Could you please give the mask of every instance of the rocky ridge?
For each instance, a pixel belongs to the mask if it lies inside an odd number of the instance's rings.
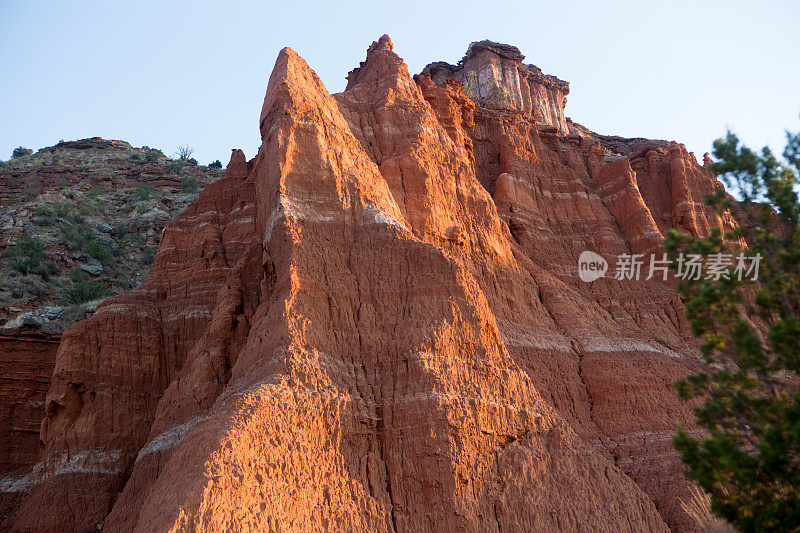
[[[663,233],[670,226],[695,235],[737,224],[732,217],[718,218],[702,201],[718,183],[681,144],[602,137],[563,117],[566,87],[537,77],[513,46],[478,43],[456,69],[438,66],[412,78],[386,35],[370,46],[365,63],[349,74],[346,91],[332,96],[309,66],[292,49],[282,49],[270,78],[259,122],[262,145],[253,161],[235,150],[225,174],[165,228],[150,276],[138,288],[102,303],[93,317],[67,330],[59,346],[41,429],[42,452],[18,511],[5,524],[13,530],[322,530],[693,530],[699,526],[680,504],[691,494],[669,440],[677,424],[691,425],[692,414],[669,387],[700,361],[677,294],[669,281],[578,280],[576,263],[583,249],[610,257],[623,253],[660,253]]]
[[[125,141],[95,138],[64,142],[0,164],[0,325],[7,327],[35,327],[59,332],[90,313],[105,297],[129,290],[146,278],[164,226],[193,201],[207,184],[221,177],[223,171],[198,165],[194,162],[169,159],[158,150],[147,147],[135,148]],[[20,243],[27,243],[20,257],[13,256]]]

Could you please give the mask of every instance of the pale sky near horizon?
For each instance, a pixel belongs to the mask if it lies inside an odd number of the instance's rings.
[[[260,146],[258,119],[269,76],[280,48],[291,45],[317,72],[331,93],[344,90],[346,73],[363,61],[368,45],[386,32],[414,75],[432,60],[459,61],[471,41],[487,39],[518,45],[528,62],[572,83],[565,114],[598,133],[679,140],[699,157],[730,127],[754,149],[766,144],[782,150],[785,129],[800,130],[800,3],[796,0],[737,1],[489,2],[329,2],[167,1],[141,0],[136,2],[0,0],[0,159],[7,160],[17,145],[38,149],[65,140],[99,136],[159,148],[171,156],[179,145],[192,146],[200,163],[229,159],[231,148],[242,148],[250,159]]]

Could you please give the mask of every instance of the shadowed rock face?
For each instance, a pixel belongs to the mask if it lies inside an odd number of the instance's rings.
[[[39,451],[39,427],[44,414],[44,402],[59,342],[59,335],[29,330],[0,328],[0,427],[4,428],[0,436],[0,530],[9,526],[5,521],[14,511],[30,485],[28,473],[37,460]]]
[[[45,450],[31,477],[33,486],[12,522],[15,531],[80,530],[103,526],[103,531],[222,530],[343,530],[352,531],[551,530],[660,531],[695,527],[679,504],[688,492],[669,439],[677,424],[689,425],[693,416],[668,387],[697,363],[697,351],[684,321],[682,303],[669,282],[602,279],[586,285],[577,278],[577,256],[588,249],[610,258],[621,253],[661,253],[660,238],[669,226],[700,235],[717,225],[732,226],[702,206],[702,195],[718,184],[680,144],[653,145],[625,156],[590,131],[540,119],[531,111],[488,104],[467,94],[458,78],[429,70],[413,79],[386,35],[370,46],[365,63],[349,74],[346,91],[331,96],[309,66],[291,49],[282,49],[272,73],[260,117],[261,149],[251,162],[235,150],[224,179],[209,186],[195,203],[166,228],[150,277],[140,288],[104,303],[92,318],[66,331],[59,350],[41,432]],[[477,43],[464,61],[512,61],[519,79],[520,60],[510,47]]]

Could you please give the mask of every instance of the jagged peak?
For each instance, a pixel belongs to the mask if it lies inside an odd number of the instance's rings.
[[[266,138],[265,127],[269,113],[278,105],[282,99],[301,100],[318,99],[320,95],[329,97],[327,90],[319,77],[301,56],[288,46],[280,51],[274,67],[269,79],[260,117],[260,127],[262,140]]]
[[[383,49],[384,50],[393,51],[393,44],[388,34],[385,34],[380,37],[378,41],[373,42],[368,49],[368,55],[374,51]]]
[[[226,177],[235,176],[240,179],[246,178],[249,172],[249,167],[248,162],[244,153],[241,149],[232,149],[231,157],[226,169]]]
[[[359,66],[349,72],[346,78],[348,82],[345,91],[351,90],[363,77],[370,69],[364,68],[371,63],[375,64],[380,62],[381,66],[377,70],[385,70],[387,64],[391,70],[395,70],[400,74],[404,69],[407,73],[407,68],[402,60],[393,50],[393,44],[390,37],[385,33],[376,41],[372,42],[368,48],[365,60],[359,63]],[[407,74],[409,79],[410,81],[410,75]]]
[[[231,150],[231,156],[229,164],[236,164],[247,163],[246,157],[243,150],[235,148]]]

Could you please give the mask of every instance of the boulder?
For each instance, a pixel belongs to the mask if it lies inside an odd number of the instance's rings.
[[[103,265],[97,260],[91,257],[87,257],[86,262],[79,265],[80,269],[89,274],[95,276],[100,275],[103,271]]]
[[[160,229],[171,218],[169,214],[155,207],[136,217],[127,224],[130,230],[140,232],[145,230]]]
[[[63,314],[65,308],[53,306],[48,306],[40,309],[37,312],[38,315],[45,318],[49,320],[54,320],[60,318]]]
[[[111,225],[104,222],[101,222],[96,225],[97,230],[101,232],[109,234],[113,234],[114,233],[114,229]]]

